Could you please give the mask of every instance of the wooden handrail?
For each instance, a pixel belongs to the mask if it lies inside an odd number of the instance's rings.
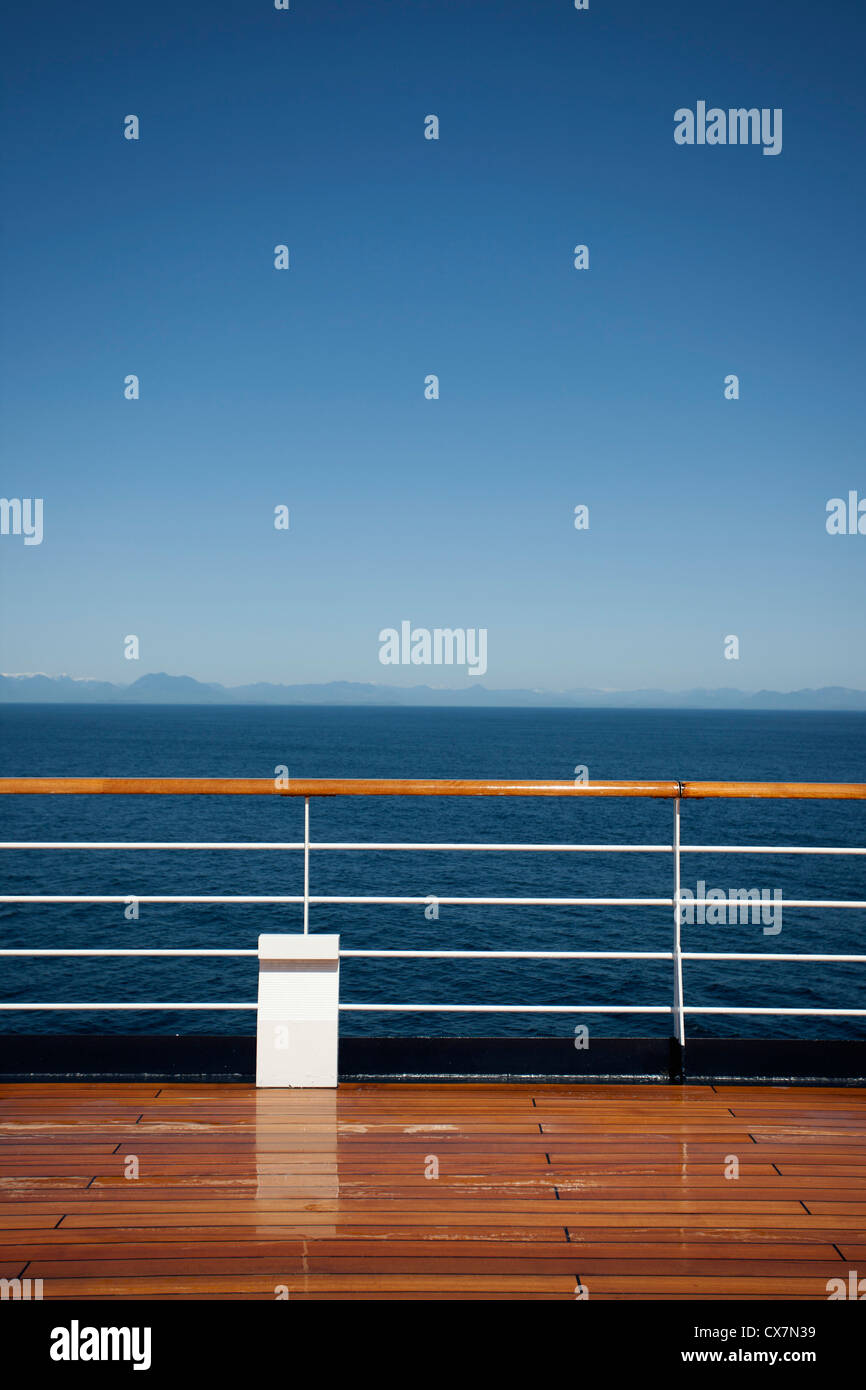
[[[799,799],[866,799],[866,783],[762,782],[595,781],[576,785],[570,781],[528,780],[352,779],[325,779],[291,778],[288,787],[277,787],[275,779],[165,778],[102,778],[0,777],[0,794],[243,795],[273,795],[295,797],[350,796],[529,796],[682,798],[693,799],[734,798]]]
[[[573,781],[530,780],[324,779],[290,778],[288,787],[276,787],[276,779],[118,778],[0,778],[0,793],[70,794],[195,795],[202,794],[273,795],[301,797],[332,796],[620,796],[676,798],[680,792],[677,781],[600,781],[576,786]]]
[[[804,799],[866,799],[866,784],[858,783],[772,782],[687,782],[683,784],[683,797],[690,799],[729,798]]]

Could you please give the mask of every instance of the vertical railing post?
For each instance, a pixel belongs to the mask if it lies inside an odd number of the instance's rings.
[[[681,1080],[683,1071],[685,1039],[683,1001],[683,981],[681,939],[681,878],[680,829],[682,784],[681,783],[674,801],[673,851],[673,991],[674,1039],[674,1054],[672,1072]]]
[[[309,815],[310,807],[308,795],[304,802],[304,892],[303,915],[303,933],[308,935],[309,929],[310,866],[310,822]]]

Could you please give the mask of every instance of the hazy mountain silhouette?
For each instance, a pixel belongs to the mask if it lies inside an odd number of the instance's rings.
[[[256,704],[279,705],[306,704],[496,707],[761,709],[866,711],[866,691],[835,686],[784,692],[765,690],[753,693],[727,688],[668,691],[654,688],[620,691],[579,688],[560,692],[524,689],[492,690],[478,683],[463,689],[438,688],[427,685],[404,687],[345,681],[296,685],[261,682],[232,687],[199,681],[189,676],[149,672],[128,685],[38,673],[0,676],[0,702],[55,703],[184,704]]]

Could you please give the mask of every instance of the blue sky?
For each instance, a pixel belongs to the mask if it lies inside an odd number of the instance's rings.
[[[863,7],[853,3],[690,4],[595,0],[581,13],[566,0],[294,0],[288,13],[257,0],[187,4],[19,6],[7,24],[3,158],[3,495],[44,498],[43,544],[0,535],[0,668],[127,680],[156,669],[226,682],[347,680],[470,685],[460,671],[380,665],[378,631],[400,625],[487,628],[489,687],[866,686],[863,612],[866,535],[827,535],[826,501],[866,487],[864,450]],[[783,152],[768,158],[755,146],[676,146],[673,112],[701,100],[720,107],[783,108]],[[574,270],[572,247],[590,246],[590,270]],[[273,529],[273,507],[290,506],[290,531]],[[291,269],[272,268],[276,244],[290,246]],[[123,637],[139,636],[141,660],[124,660]],[[126,374],[140,376],[141,399],[123,399]],[[576,504],[590,506],[589,531],[573,529]],[[740,660],[724,660],[725,635],[740,637]],[[740,400],[723,399],[727,374],[740,376]],[[122,138],[128,113],[141,120],[139,141]],[[424,140],[424,117],[439,116],[440,140]],[[424,400],[427,374],[440,376],[440,399]]]

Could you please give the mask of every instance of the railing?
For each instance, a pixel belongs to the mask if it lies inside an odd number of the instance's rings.
[[[340,958],[429,959],[664,960],[672,963],[672,1002],[652,1005],[592,1004],[525,1004],[339,1003],[340,1011],[355,1012],[631,1014],[666,1014],[672,1017],[674,1038],[685,1046],[685,1014],[866,1016],[866,1008],[805,1008],[685,1005],[683,963],[689,961],[865,962],[866,954],[683,951],[681,933],[683,907],[717,905],[718,898],[684,898],[680,881],[683,854],[865,855],[866,847],[842,847],[682,844],[681,807],[683,800],[728,798],[866,800],[866,784],[642,781],[599,782],[447,780],[292,779],[287,786],[266,779],[0,778],[0,794],[72,795],[269,795],[304,799],[304,839],[299,841],[231,842],[169,841],[3,841],[0,850],[152,850],[303,851],[303,892],[290,895],[3,894],[0,903],[179,903],[303,905],[303,934],[308,934],[311,905],[429,904],[430,896],[375,896],[313,895],[310,890],[310,856],[317,852],[383,851],[671,854],[673,870],[672,894],[658,897],[528,897],[436,896],[442,905],[601,907],[668,907],[673,911],[671,950],[656,951],[477,950],[339,950]],[[310,799],[339,796],[542,796],[568,798],[627,797],[666,799],[673,801],[672,839],[670,844],[589,844],[377,842],[318,842],[310,840]],[[9,948],[0,950],[1,957],[256,957],[256,949]],[[144,1011],[149,1010],[256,1010],[256,1002],[1,1002],[0,1010]],[[781,908],[864,909],[866,900],[777,899]]]

